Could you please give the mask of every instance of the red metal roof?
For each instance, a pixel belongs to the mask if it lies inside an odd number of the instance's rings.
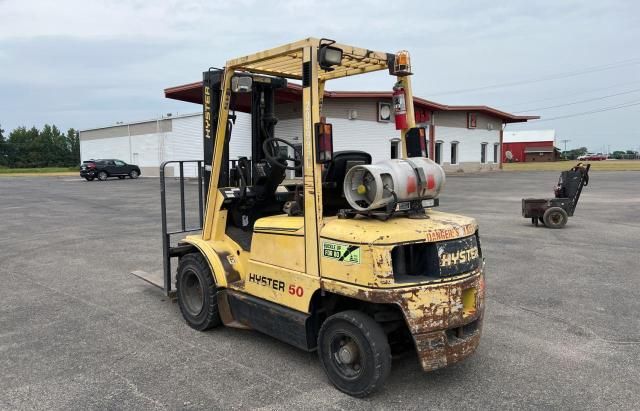
[[[459,106],[445,105],[417,97],[414,97],[414,104],[416,108],[426,109],[430,111],[456,111],[484,113],[490,116],[500,118],[505,123],[527,122],[526,121],[541,118],[538,116],[520,116],[498,110],[494,108],[486,106]],[[202,82],[196,82],[183,85],[167,88],[164,91],[166,98],[199,104],[202,104]],[[391,99],[392,95],[392,91],[325,91],[324,98],[380,98]],[[276,92],[276,102],[281,103],[299,101],[302,91],[302,87],[296,84],[289,83],[286,89],[281,89]],[[249,104],[248,96],[243,98],[240,94],[240,100],[236,101],[239,110],[247,109]]]

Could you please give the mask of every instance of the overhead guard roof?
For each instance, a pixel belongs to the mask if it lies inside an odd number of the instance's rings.
[[[237,70],[283,77],[291,79],[302,79],[303,48],[309,46],[316,47],[320,44],[320,40],[315,38],[308,38],[303,40],[227,61],[226,66]],[[343,52],[342,64],[332,67],[333,71],[325,71],[319,68],[318,75],[321,80],[326,80],[382,70],[387,70],[387,53],[335,43],[330,46],[342,48]],[[491,116],[499,118],[505,123],[525,122],[532,119],[538,119],[538,116],[518,116],[486,106],[449,106],[414,97],[414,106],[431,111],[471,111],[484,113]],[[165,97],[178,100],[202,104],[202,82],[197,82],[165,89]],[[325,91],[324,98],[379,98],[390,99],[393,92],[357,92],[339,91],[333,92]],[[301,99],[301,86],[289,83],[286,88],[277,90],[276,95],[276,102],[281,103],[297,101]],[[245,102],[237,101],[240,110],[246,106]]]
[[[258,73],[290,78],[291,79],[302,79],[303,48],[309,46],[318,47],[321,41],[316,38],[308,38],[303,40],[238,58],[227,61],[226,67]],[[343,50],[343,56],[341,65],[332,66],[332,71],[326,71],[319,69],[318,76],[320,80],[327,80],[375,71],[387,69],[387,53],[335,43],[331,43],[331,47],[337,47]]]

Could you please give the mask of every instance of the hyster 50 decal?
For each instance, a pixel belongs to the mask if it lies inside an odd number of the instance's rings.
[[[286,283],[283,281],[277,280],[263,275],[251,273],[249,275],[249,281],[268,288],[271,288],[277,291],[285,292]],[[299,297],[302,297],[304,294],[304,288],[296,285],[290,284],[288,287],[287,292],[292,295]]]
[[[356,264],[360,264],[360,247],[355,245],[350,245],[338,243],[330,242],[323,242],[323,257],[329,258],[344,262]]]

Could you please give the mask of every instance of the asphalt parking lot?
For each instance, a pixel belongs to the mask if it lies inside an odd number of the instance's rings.
[[[577,210],[564,230],[537,228],[520,216],[521,197],[551,196],[557,172],[504,172],[450,177],[441,199],[441,209],[476,217],[480,225],[483,250],[487,261],[487,307],[480,349],[469,360],[447,369],[423,374],[414,355],[394,361],[392,373],[383,391],[362,401],[341,394],[328,383],[315,354],[301,351],[254,332],[223,328],[200,334],[183,322],[177,305],[162,297],[160,292],[128,274],[133,270],[160,271],[161,265],[159,188],[158,179],[120,180],[93,183],[73,178],[0,178],[0,409],[217,409],[252,408],[277,409],[481,409],[514,408],[593,409],[634,409],[640,402],[640,302],[638,295],[640,288],[640,172],[593,172]]]

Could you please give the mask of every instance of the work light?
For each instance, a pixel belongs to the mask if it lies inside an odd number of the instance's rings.
[[[231,82],[231,88],[233,92],[238,93],[246,93],[251,92],[252,88],[252,81],[253,83],[252,77],[248,76],[233,76]]]
[[[321,68],[326,71],[330,71],[334,69],[330,66],[340,65],[342,60],[342,56],[343,52],[342,49],[326,45],[320,47],[318,51],[318,61]]]

